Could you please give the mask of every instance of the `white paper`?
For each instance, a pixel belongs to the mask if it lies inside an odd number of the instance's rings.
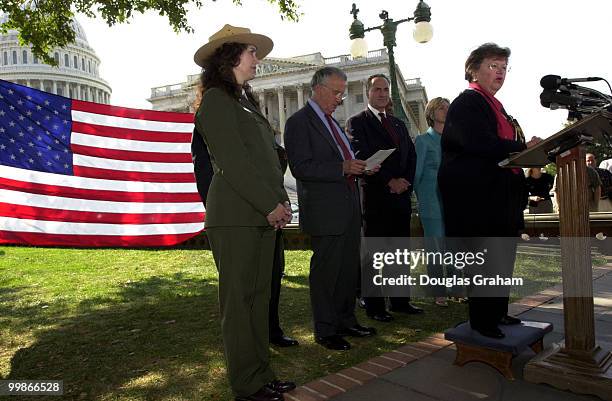
[[[366,161],[366,171],[372,170],[376,165],[380,165],[389,155],[395,151],[395,147],[391,149],[381,150],[378,151],[369,158]]]

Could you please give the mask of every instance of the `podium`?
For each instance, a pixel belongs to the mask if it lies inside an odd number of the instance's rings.
[[[535,383],[546,383],[560,389],[586,394],[593,394],[603,399],[612,401],[612,354],[597,345],[595,339],[592,267],[590,251],[589,209],[584,144],[589,141],[610,143],[612,135],[612,112],[599,111],[564,129],[535,146],[515,155],[500,163],[504,167],[541,167],[553,160],[557,166],[557,198],[559,206],[559,216],[561,249],[565,340],[531,360],[524,368],[524,380]]]

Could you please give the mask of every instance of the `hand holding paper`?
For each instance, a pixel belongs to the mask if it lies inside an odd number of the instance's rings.
[[[391,149],[381,150],[378,151],[369,158],[366,161],[366,166],[365,170],[368,171],[372,170],[375,166],[380,165],[381,165],[384,160],[392,153],[395,151],[395,147]]]

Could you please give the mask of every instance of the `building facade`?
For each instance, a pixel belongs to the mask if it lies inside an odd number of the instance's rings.
[[[32,53],[30,47],[20,45],[17,36],[17,31],[11,30],[4,34],[0,35],[0,78],[9,81],[70,98],[106,104],[110,103],[111,87],[99,74],[100,61],[93,48],[89,45],[83,27],[74,19],[72,24],[76,35],[75,42],[61,49],[55,49],[52,54],[59,66],[55,67],[40,62]],[[3,14],[0,18],[0,23],[4,23],[7,17]]]
[[[256,77],[249,82],[264,114],[279,134],[283,131],[287,118],[300,109],[311,95],[310,81],[315,71],[324,66],[333,66],[342,69],[347,75],[347,97],[343,105],[336,110],[334,116],[343,126],[349,117],[363,110],[367,105],[366,81],[369,76],[380,73],[389,75],[389,59],[385,48],[369,52],[367,57],[355,59],[348,55],[326,58],[317,53],[287,58],[265,58],[258,67]],[[152,88],[149,100],[154,110],[184,112],[193,112],[193,104],[199,79],[199,74],[188,76],[187,81],[182,83]],[[427,128],[424,112],[425,106],[428,101],[426,91],[418,78],[405,80],[400,69],[396,68],[401,100],[409,120],[409,131],[413,137]]]

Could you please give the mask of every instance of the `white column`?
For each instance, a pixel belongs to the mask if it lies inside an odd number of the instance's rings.
[[[279,115],[279,130],[281,133],[281,137],[282,139],[282,134],[284,131],[285,119],[286,119],[285,114],[284,89],[282,86],[277,88],[278,99]]]
[[[304,105],[304,98],[303,85],[299,84],[301,85],[297,85],[297,94],[298,110],[302,108]]]
[[[367,86],[367,82],[366,80],[362,80],[362,91],[363,95],[364,103],[366,106],[368,103],[368,99]]]
[[[44,91],[44,82],[41,78],[41,80],[39,80],[39,88],[40,90]]]
[[[263,90],[261,90],[258,94],[260,109],[261,113],[265,116],[266,116],[266,112],[265,95],[265,91]]]
[[[347,81],[346,92],[347,96],[344,102],[345,117],[347,121],[352,115],[353,113],[352,107],[351,98],[349,87],[349,84]]]
[[[53,92],[54,94],[58,94],[57,91],[57,81],[53,80],[52,82],[53,88]]]

